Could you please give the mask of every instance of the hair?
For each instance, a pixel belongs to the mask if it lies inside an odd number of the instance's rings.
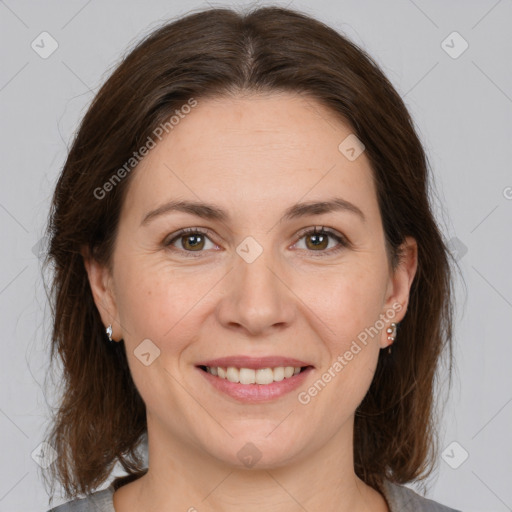
[[[62,362],[63,392],[47,440],[58,456],[48,470],[54,483],[58,479],[68,498],[89,493],[106,481],[116,462],[121,464],[128,476],[116,480],[115,486],[140,477],[147,471],[137,451],[147,431],[145,405],[131,377],[123,343],[108,344],[100,314],[95,305],[84,264],[83,247],[97,261],[110,268],[121,208],[133,172],[119,173],[120,169],[174,113],[190,100],[248,93],[292,92],[307,95],[326,107],[348,125],[363,143],[372,169],[391,268],[401,264],[400,246],[408,235],[417,240],[418,266],[410,291],[407,313],[401,322],[391,355],[380,350],[376,371],[368,392],[356,410],[354,430],[354,471],[364,482],[380,491],[384,478],[400,484],[428,477],[437,458],[435,383],[441,355],[448,349],[450,378],[452,369],[452,301],[450,255],[431,209],[430,166],[405,104],[374,60],[367,53],[332,28],[306,14],[281,7],[263,7],[241,13],[225,8],[214,8],[192,13],[157,27],[126,53],[94,98],[74,138],[53,195],[46,234],[49,243],[44,265],[52,264],[53,275],[49,295],[52,315],[51,363],[59,356]],[[124,178],[111,182],[115,174]]]

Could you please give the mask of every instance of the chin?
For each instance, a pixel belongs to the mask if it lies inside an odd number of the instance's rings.
[[[212,451],[211,437],[208,446],[208,450],[213,457],[223,461],[226,465],[240,469],[256,470],[259,469],[270,469],[280,467],[289,463],[302,450],[298,445],[297,440],[290,436],[278,434],[275,423],[269,428],[262,429],[259,434],[253,430],[235,435],[227,441],[222,442],[217,445],[216,449]],[[276,432],[272,432],[275,428]]]

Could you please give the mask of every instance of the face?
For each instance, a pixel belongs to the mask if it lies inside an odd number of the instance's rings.
[[[150,440],[153,432],[169,442],[225,464],[244,467],[244,453],[259,458],[260,467],[270,467],[310,456],[338,436],[350,437],[354,413],[371,384],[381,348],[388,346],[386,327],[404,317],[416,263],[415,244],[409,239],[405,261],[395,272],[390,268],[372,171],[365,153],[350,159],[337,147],[354,131],[313,99],[291,93],[203,99],[152,149],[133,173],[121,214],[111,273],[92,261],[87,264],[94,296],[105,325],[112,323],[116,341],[123,338],[133,379],[146,405]],[[244,368],[241,372],[227,369],[229,380],[207,373],[199,365]],[[166,209],[170,202],[207,203],[212,209]],[[282,378],[283,370],[257,372],[256,368],[305,367],[300,373]],[[243,375],[243,379],[277,379],[273,384],[247,384],[230,382]],[[300,208],[296,205],[337,201],[339,208]]]

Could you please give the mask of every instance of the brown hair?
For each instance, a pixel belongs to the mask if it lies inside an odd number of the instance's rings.
[[[354,464],[356,474],[367,484],[380,490],[384,478],[400,483],[426,478],[432,471],[437,454],[435,402],[435,373],[443,350],[449,348],[450,383],[452,364],[452,302],[450,256],[430,207],[431,193],[427,158],[404,103],[376,63],[365,52],[331,28],[303,13],[277,7],[264,7],[241,14],[226,8],[195,12],[156,29],[127,54],[96,95],[77,132],[55,189],[47,230],[49,249],[45,264],[53,263],[51,297],[53,323],[51,361],[58,352],[63,366],[63,393],[48,440],[59,456],[49,468],[53,481],[59,480],[68,498],[90,493],[106,480],[118,461],[133,480],[146,472],[137,450],[146,432],[145,405],[134,384],[127,364],[124,343],[107,344],[104,327],[93,299],[81,251],[85,246],[96,260],[110,266],[120,211],[132,173],[120,180],[99,200],[96,193],[172,114],[189,100],[248,91],[264,92],[285,91],[304,93],[322,103],[350,125],[364,145],[373,170],[386,241],[393,268],[400,262],[400,245],[408,235],[416,239],[418,246],[418,268],[410,291],[408,311],[399,328],[391,356],[381,350],[375,375],[369,390],[356,412],[354,436]]]

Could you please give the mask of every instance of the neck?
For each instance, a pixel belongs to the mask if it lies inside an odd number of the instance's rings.
[[[289,461],[268,467],[237,468],[209,455],[199,447],[175,442],[172,436],[167,435],[154,424],[148,428],[149,468],[147,474],[118,491],[116,510],[123,512],[127,510],[182,510],[192,512],[233,512],[242,509],[248,512],[255,512],[264,509],[270,512],[295,512],[299,510],[318,510],[342,512],[385,511],[389,510],[383,497],[357,477],[353,469],[353,447],[352,443],[353,419],[327,442]],[[120,493],[124,496],[123,501],[121,506]]]

